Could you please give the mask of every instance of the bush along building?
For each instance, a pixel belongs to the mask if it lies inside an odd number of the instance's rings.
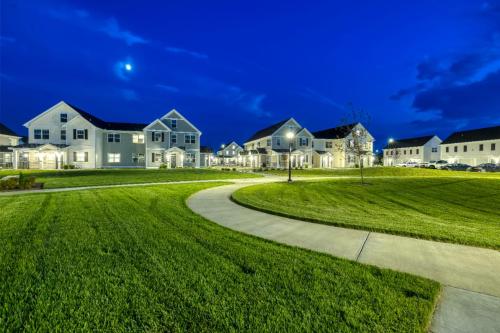
[[[81,109],[62,101],[55,105],[24,124],[28,129],[28,142],[23,144],[13,144],[8,148],[12,153],[12,168],[58,169],[68,166],[80,168],[157,168],[161,166],[169,168],[186,167],[200,167],[200,137],[202,133],[188,120],[174,109],[149,124],[112,122],[105,121]]]

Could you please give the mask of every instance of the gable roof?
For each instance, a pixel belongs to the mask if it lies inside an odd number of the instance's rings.
[[[312,132],[313,136],[317,139],[337,139],[344,138],[351,133],[352,129],[359,123],[351,123],[353,124],[349,124],[336,127],[322,130],[314,132]]]
[[[464,131],[455,132],[453,133],[440,144],[458,143],[465,142],[478,141],[489,140],[500,139],[500,126],[495,126],[493,127],[483,128]]]
[[[186,118],[178,111],[176,109],[172,109],[166,114],[162,117],[160,118],[163,119],[168,118],[172,115],[170,114],[176,114],[184,120],[189,125],[193,128],[201,135],[203,133]]]
[[[136,123],[114,122],[108,122],[101,119],[69,103],[65,103],[72,108],[77,112],[85,119],[95,126],[107,130],[111,130],[134,131],[141,131],[148,125],[143,123]]]
[[[260,130],[254,133],[246,142],[257,140],[261,138],[266,137],[271,135],[275,132],[287,122],[291,120],[293,120],[293,118],[288,118],[288,119],[281,121],[270,126]]]
[[[408,138],[395,140],[384,147],[384,149],[404,148],[411,147],[419,147],[424,145],[435,136],[433,135],[428,135],[430,136],[425,136],[412,138]]]
[[[4,124],[0,123],[0,134],[10,136],[19,137],[18,135],[6,126]]]

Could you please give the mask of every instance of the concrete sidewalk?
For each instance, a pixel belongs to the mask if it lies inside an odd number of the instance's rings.
[[[492,314],[500,314],[500,252],[493,250],[417,239],[373,232],[342,228],[290,219],[257,211],[240,206],[230,200],[231,193],[240,188],[261,182],[255,180],[203,190],[188,198],[187,204],[193,211],[214,222],[234,230],[290,245],[327,253],[352,260],[422,276],[438,281],[446,286],[440,304],[436,311],[431,330],[433,332],[500,332],[500,317]]]

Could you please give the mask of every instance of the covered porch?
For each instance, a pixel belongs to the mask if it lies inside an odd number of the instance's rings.
[[[67,145],[47,144],[28,144],[24,145],[12,147],[12,164],[14,169],[62,169],[67,162]]]
[[[270,157],[270,166],[276,168],[288,168],[289,149],[279,149],[281,150],[274,149]],[[301,167],[305,167],[305,153],[300,150],[293,150],[291,153],[291,168]]]

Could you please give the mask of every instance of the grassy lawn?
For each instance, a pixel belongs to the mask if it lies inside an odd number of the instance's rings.
[[[363,265],[318,253],[280,245],[237,233],[214,224],[191,212],[185,205],[186,198],[194,192],[215,185],[206,184],[165,185],[0,197],[0,305],[0,327],[7,331],[177,331],[181,332],[248,331],[252,332],[273,331],[398,332],[425,332],[439,289],[438,283],[410,275]]]
[[[373,178],[367,180],[369,185],[362,186],[355,179],[342,179],[316,182],[302,181],[290,184],[278,183],[248,187],[234,193],[233,197],[236,201],[249,206],[278,214],[317,222],[349,227],[404,235],[491,248],[500,249],[500,179],[478,178],[448,178],[444,177],[424,178]]]
[[[417,168],[389,167],[373,167],[364,169],[364,175],[369,177],[380,176],[410,176],[425,177],[446,176],[461,177],[500,178],[500,173],[477,173],[462,171],[452,171],[431,169]],[[327,176],[359,176],[360,172],[359,169],[351,168],[346,168],[342,169],[314,169],[292,170],[292,176],[308,177]],[[289,175],[287,170],[268,170],[263,173],[285,176]]]
[[[57,171],[51,170],[23,170],[22,172],[36,177],[36,181],[44,183],[45,188],[54,188],[120,184],[137,183],[162,182],[196,180],[247,178],[258,177],[258,175],[229,171],[222,171],[214,169],[168,169],[164,170],[154,169],[99,169],[95,170],[61,170]],[[4,170],[0,172],[0,178],[7,175],[14,174],[18,174],[20,170]]]

